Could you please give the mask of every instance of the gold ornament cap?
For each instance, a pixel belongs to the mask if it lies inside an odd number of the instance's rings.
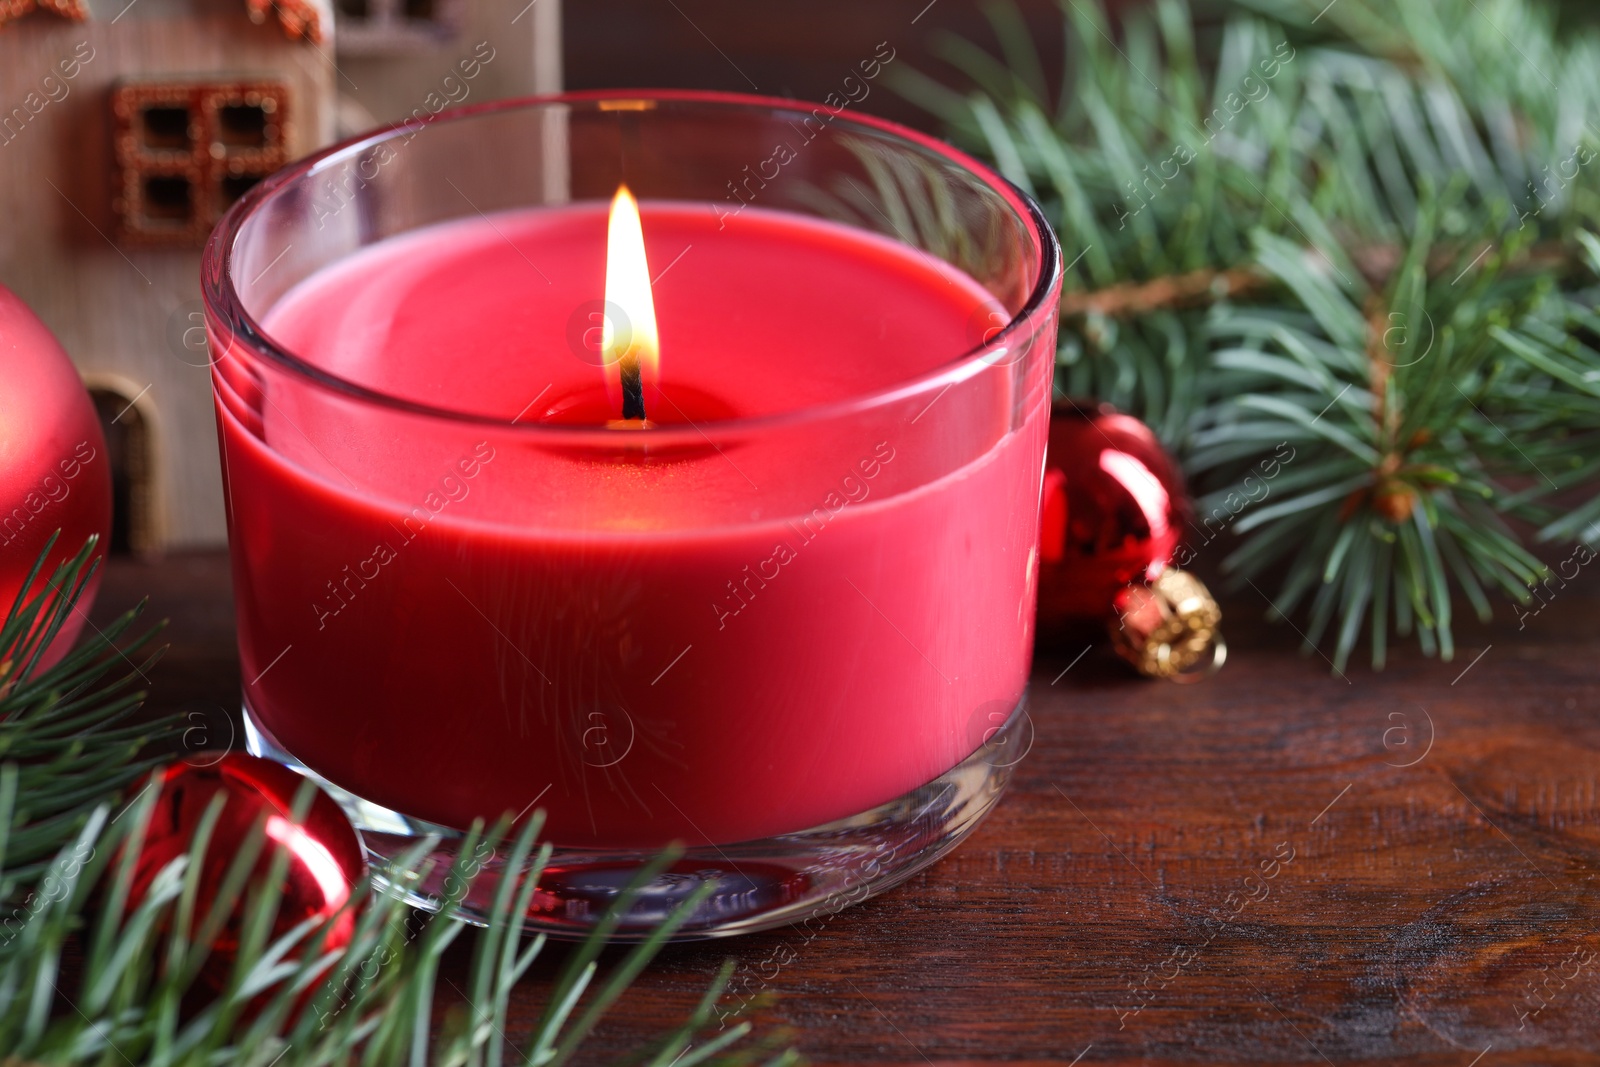
[[[1221,668],[1226,658],[1226,647],[1219,629],[1222,617],[1220,608],[1203,583],[1188,573],[1169,567],[1147,582],[1131,584],[1121,589],[1114,601],[1115,615],[1107,625],[1115,650],[1144,676],[1184,682],[1197,681]]]

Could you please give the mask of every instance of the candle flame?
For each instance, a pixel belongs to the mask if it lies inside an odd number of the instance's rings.
[[[644,400],[653,400],[659,373],[659,343],[650,277],[637,202],[626,186],[620,185],[613,199],[609,215],[605,287],[606,314],[602,337],[602,354],[610,387],[620,407],[626,407],[625,394],[631,375],[636,393],[642,389]],[[643,413],[626,412],[628,418],[643,418]]]

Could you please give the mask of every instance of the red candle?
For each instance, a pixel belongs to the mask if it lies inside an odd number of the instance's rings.
[[[895,387],[950,368],[980,341],[995,300],[971,278],[927,254],[856,229],[752,207],[728,218],[702,204],[658,202],[642,209],[657,350],[635,295],[601,338],[600,293],[609,294],[606,206],[592,202],[463,220],[385,240],[306,278],[262,317],[269,338],[322,372],[391,399],[381,411],[350,391],[224,358],[216,366],[246,698],[253,716],[285,750],[361,798],[451,827],[539,805],[557,845],[614,847],[741,841],[804,829],[870,809],[928,782],[964,759],[1022,695],[1029,664],[1048,382],[1035,361],[957,372],[920,412],[890,402]],[[642,345],[642,396],[651,428],[595,431],[619,417],[630,344]],[[405,403],[456,413],[448,418],[400,408]]]

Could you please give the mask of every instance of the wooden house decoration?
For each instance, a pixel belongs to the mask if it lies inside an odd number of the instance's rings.
[[[290,160],[364,127],[467,102],[556,90],[560,85],[559,0],[0,0],[0,282],[18,294],[56,334],[85,377],[106,428],[116,502],[113,548],[138,552],[223,545],[226,535],[216,434],[198,290],[200,248],[218,217],[252,184]]]
[[[292,159],[287,140],[294,116],[288,84],[278,80],[198,78],[184,81],[165,80],[124,82],[111,91],[111,109],[114,152],[113,205],[117,218],[120,245],[190,247],[202,242],[221,215],[251,186]]]
[[[560,91],[561,87],[561,0],[332,0],[336,5],[338,79],[341,133],[352,134],[373,126],[465,104]]]
[[[214,221],[250,184],[283,163],[332,139],[336,98],[330,11],[306,0],[45,0],[0,0],[0,280],[39,313],[77,363],[106,423],[116,505],[114,547],[139,551],[224,543],[225,527],[207,356],[200,327],[198,285],[200,248]]]

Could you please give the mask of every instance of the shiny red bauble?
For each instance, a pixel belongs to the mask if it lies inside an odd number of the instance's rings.
[[[262,826],[266,840],[254,864],[253,879],[266,876],[278,851],[286,857],[281,899],[271,936],[275,939],[307,919],[336,919],[321,943],[321,952],[339,950],[350,942],[357,908],[346,906],[365,872],[365,859],[359,840],[340,807],[319,788],[304,820],[293,820],[294,797],[306,780],[275,762],[238,753],[216,754],[203,752],[160,773],[159,791],[136,864],[130,908],[136,906],[158,874],[177,857],[187,854],[209,805],[218,794],[225,798],[205,853],[198,884],[196,926],[220,894],[229,868],[255,826]],[[237,951],[249,892],[240,893],[229,918],[213,944],[202,978],[218,989],[227,981]]]
[[[54,336],[20,299],[0,286],[0,614],[15,601],[28,574],[52,534],[62,531],[30,593],[41,592],[54,567],[77,553],[91,534],[99,534],[101,551],[108,543],[111,521],[111,468],[104,437],[93,405],[73,364]],[[52,666],[70,647],[84,624],[99,578],[89,585],[41,660],[40,668]]]
[[[1038,624],[1042,630],[1069,622],[1103,620],[1114,614],[1116,597],[1130,584],[1152,580],[1173,560],[1192,518],[1192,509],[1179,467],[1145,424],[1104,405],[1060,400],[1053,408],[1046,461],[1040,555]]]

